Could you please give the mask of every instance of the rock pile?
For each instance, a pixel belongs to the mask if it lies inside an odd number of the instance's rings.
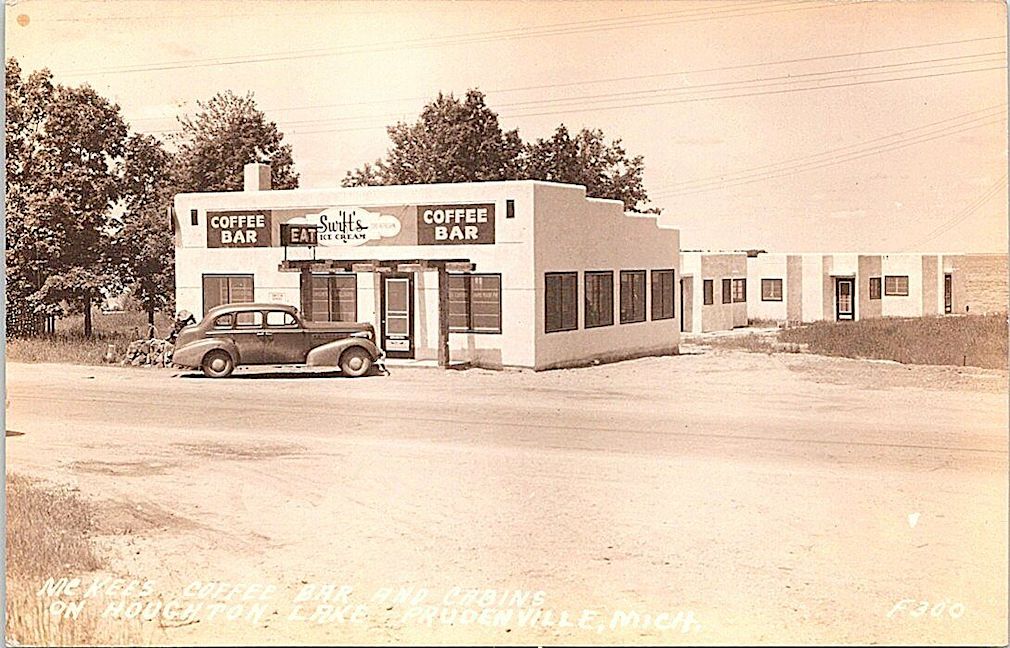
[[[174,345],[167,340],[152,338],[145,340],[137,340],[129,344],[125,356],[121,362],[121,365],[166,367],[170,367]]]

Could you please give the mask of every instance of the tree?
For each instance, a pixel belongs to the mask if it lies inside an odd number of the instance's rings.
[[[123,168],[123,225],[117,236],[117,257],[123,279],[147,313],[149,324],[153,325],[156,311],[171,305],[174,289],[174,242],[166,211],[175,192],[174,178],[171,173],[172,159],[158,140],[149,135],[134,134],[127,140]]]
[[[92,336],[91,305],[101,299],[103,289],[117,284],[112,247],[113,235],[110,211],[119,198],[121,186],[119,166],[122,162],[127,131],[118,106],[107,101],[86,85],[77,88],[57,87],[48,111],[47,122],[37,160],[43,175],[41,179],[49,193],[36,196],[45,212],[58,253],[49,258],[50,273],[40,289],[41,296],[48,304],[66,302],[79,308],[84,313],[84,336]]]
[[[523,178],[584,185],[589,196],[624,201],[626,211],[659,212],[654,208],[646,208],[649,201],[643,183],[644,159],[641,155],[629,158],[619,138],[607,144],[601,129],[583,129],[573,138],[562,123],[550,139],[540,139],[524,146],[521,165]]]
[[[54,307],[38,302],[38,292],[44,282],[48,255],[53,251],[43,227],[44,219],[35,209],[39,204],[32,198],[40,183],[34,160],[40,147],[40,137],[46,115],[46,108],[51,101],[54,90],[50,73],[46,70],[37,71],[24,80],[17,59],[7,58],[6,63],[5,99],[6,109],[5,137],[6,155],[5,227],[6,240],[5,255],[7,284],[6,289],[6,319],[8,335],[16,336],[37,334]]]
[[[464,182],[516,179],[518,170],[518,159],[522,146],[517,130],[502,132],[496,114],[486,106],[483,93],[469,89],[464,100],[442,94],[424,107],[417,122],[412,125],[400,122],[386,130],[393,144],[385,160],[348,173],[344,180],[345,187],[360,184],[406,184]]]
[[[23,300],[18,306],[33,317],[61,313],[65,304],[84,313],[84,335],[92,335],[91,307],[101,296],[101,289],[115,284],[116,276],[112,265],[110,211],[120,195],[119,166],[123,157],[126,129],[118,108],[86,85],[75,88],[53,85],[48,70],[33,73],[25,83],[20,82],[21,72],[14,59],[7,62],[8,93],[6,99],[14,118],[7,126],[7,139],[14,156],[8,167],[13,183],[8,201],[14,221],[8,223],[7,235],[13,244],[7,253],[16,274],[14,298]]]
[[[589,196],[623,201],[627,210],[659,213],[657,209],[647,207],[648,199],[643,183],[644,160],[642,156],[628,157],[620,139],[607,143],[601,130],[583,129],[573,138],[562,123],[551,138],[524,144],[516,130],[502,131],[497,114],[486,106],[484,93],[471,88],[463,100],[442,94],[424,107],[417,122],[410,125],[401,122],[386,129],[392,143],[385,160],[380,159],[347,173],[342,182],[343,186],[533,179],[584,185]]]
[[[206,102],[198,102],[199,112],[193,117],[186,116],[179,118],[182,128],[181,134],[176,137],[178,190],[182,192],[196,192],[242,190],[243,184],[243,169],[245,164],[256,162],[270,164],[272,187],[276,189],[290,189],[298,187],[298,174],[294,172],[291,145],[283,143],[283,137],[274,122],[268,122],[263,112],[258,109],[252,93],[241,96],[228,91],[217,94]]]

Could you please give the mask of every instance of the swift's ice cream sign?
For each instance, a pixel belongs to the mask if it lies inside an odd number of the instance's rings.
[[[208,211],[206,215],[207,227],[207,247],[212,248],[257,247],[269,247],[271,243],[271,223],[270,212],[265,210],[241,211],[220,212]]]
[[[417,207],[418,245],[494,244],[495,240],[495,205],[490,204],[421,205]]]
[[[395,237],[401,232],[401,222],[395,216],[377,211],[371,211],[357,207],[331,208],[288,221],[292,224],[302,224],[315,225],[318,229],[318,245],[335,247],[363,245]]]

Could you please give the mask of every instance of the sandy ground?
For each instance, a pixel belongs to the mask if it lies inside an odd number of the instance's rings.
[[[7,469],[78,488],[101,509],[101,547],[117,574],[150,581],[168,599],[194,581],[275,584],[279,591],[256,622],[209,619],[156,630],[160,643],[612,643],[689,644],[774,643],[1007,644],[1007,373],[686,347],[685,355],[545,373],[401,369],[388,376],[354,380],[325,375],[261,373],[214,381],[169,370],[8,364],[8,428],[25,434],[7,438]],[[553,626],[528,622],[424,624],[403,617],[433,606],[465,610],[454,587],[544,592],[537,609],[553,610]],[[365,620],[314,622],[288,618],[302,584],[344,583],[353,588],[347,602],[366,605]],[[421,607],[374,600],[382,587],[428,589]],[[597,613],[585,628],[557,626],[560,611],[575,622],[585,608]],[[609,627],[617,610],[642,613],[638,626]],[[665,626],[679,612],[690,628]],[[931,612],[913,615],[924,600]],[[904,598],[906,609],[889,615]]]

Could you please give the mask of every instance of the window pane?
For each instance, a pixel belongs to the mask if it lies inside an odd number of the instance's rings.
[[[268,311],[266,319],[268,326],[277,327],[293,327],[296,323],[293,317],[290,313],[283,311]]]
[[[714,304],[714,280],[707,279],[703,281],[703,296],[704,305],[710,305]]]
[[[621,323],[632,323],[645,321],[645,271],[621,271]]]
[[[577,329],[578,325],[577,296],[577,275],[573,273],[563,275],[562,291],[563,295],[562,325],[567,330],[572,330]]]
[[[231,328],[233,323],[233,314],[226,314],[220,316],[215,319],[214,324],[214,328]]]
[[[585,328],[613,325],[613,274],[609,272],[594,272],[585,274],[586,281],[585,310]]]
[[[561,329],[561,278],[557,275],[547,275],[545,279],[545,328],[546,332],[553,332]]]
[[[652,272],[652,319],[657,320],[674,318],[674,271],[670,270],[659,270]]]
[[[248,302],[254,301],[253,290],[253,282],[252,277],[243,277],[238,276],[229,278],[230,284],[230,296],[229,303]]]
[[[449,321],[449,327],[451,331],[466,331],[469,327],[469,315],[467,291],[467,277],[460,275],[449,275],[448,279]]]
[[[262,313],[258,311],[246,311],[244,312],[237,313],[237,326],[241,328],[248,327],[262,327]]]

